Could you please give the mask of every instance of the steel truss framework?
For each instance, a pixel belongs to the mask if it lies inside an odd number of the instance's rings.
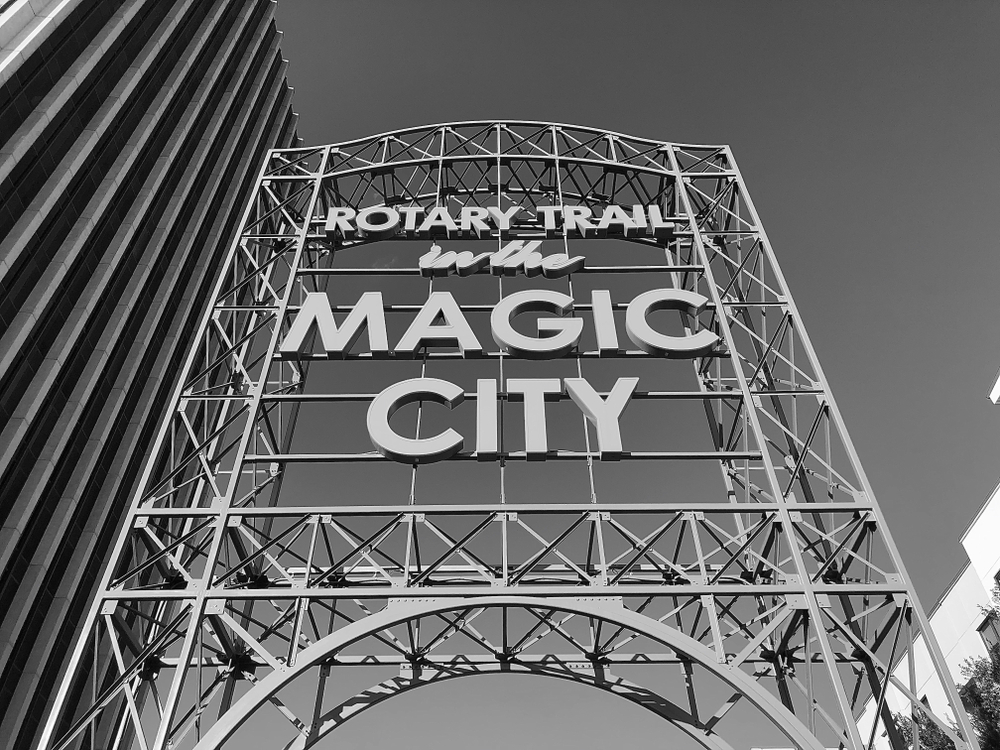
[[[650,709],[697,746],[720,749],[740,744],[740,722],[753,713],[782,742],[801,748],[869,748],[884,734],[897,750],[904,746],[884,702],[888,689],[898,690],[964,748],[978,748],[935,644],[729,149],[664,143],[579,127],[527,122],[471,122],[410,129],[327,147],[271,151],[177,387],[175,396],[45,731],[45,748],[218,748],[271,710],[288,729],[285,747],[308,748],[369,707],[417,687],[466,676],[504,672],[544,675],[596,687]],[[288,468],[298,463],[380,463],[378,453],[293,453],[292,436],[299,412],[321,402],[369,400],[374,393],[314,394],[303,388],[311,357],[280,359],[275,350],[305,292],[322,291],[337,276],[417,275],[417,268],[362,269],[335,262],[351,243],[333,244],[323,231],[330,206],[522,206],[518,237],[538,236],[537,205],[656,205],[678,225],[668,239],[638,238],[658,259],[654,266],[586,267],[584,273],[655,274],[656,283],[699,291],[712,301],[688,326],[708,326],[725,345],[693,363],[695,389],[639,392],[637,400],[695,400],[704,406],[712,449],[625,453],[627,461],[708,461],[720,467],[714,501],[675,499],[652,503],[596,494],[583,503],[506,502],[502,468],[525,457],[516,450],[501,451],[499,496],[476,490],[465,504],[406,503],[397,505],[282,504],[279,492]],[[908,681],[889,672],[922,633],[952,706],[931,708],[920,702],[910,652]],[[595,464],[588,431],[586,451],[557,451],[549,458]],[[869,699],[876,705],[876,724],[859,727],[858,716]],[[581,349],[566,356],[580,368],[597,353]],[[676,692],[644,677],[655,673],[676,682]],[[456,355],[428,350],[422,364]]]

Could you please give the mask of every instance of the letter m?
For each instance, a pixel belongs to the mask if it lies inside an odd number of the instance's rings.
[[[381,292],[365,292],[338,329],[327,295],[323,293],[308,293],[304,302],[279,348],[281,355],[293,356],[305,353],[303,349],[312,350],[314,325],[318,330],[323,349],[328,358],[343,359],[361,335],[363,329],[367,329],[370,349],[374,356],[388,356],[387,333]]]

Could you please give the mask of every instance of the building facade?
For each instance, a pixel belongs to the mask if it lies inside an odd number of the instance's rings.
[[[997,541],[1000,530],[1000,484],[992,492],[960,539],[968,560],[929,612],[929,621],[941,649],[953,683],[957,685],[964,683],[963,667],[968,661],[989,657],[989,649],[1000,642],[1000,621],[990,610],[994,608],[993,593],[1000,584],[1000,546]],[[953,718],[947,708],[948,701],[941,684],[936,678],[927,645],[921,636],[914,641],[912,652],[915,691],[925,703],[940,710],[943,715]],[[893,712],[904,715],[909,714],[909,702],[899,690],[893,689],[886,694],[886,702]],[[905,682],[910,679],[908,663],[906,658],[899,660],[894,670],[895,677]],[[874,714],[874,703],[870,699],[860,720],[861,727],[871,728]],[[988,396],[994,404],[1000,403],[1000,372]],[[890,748],[889,739],[884,733],[879,735],[879,747]]]
[[[169,376],[183,357],[267,149],[296,145],[295,121],[270,0],[12,0],[0,5],[0,448],[0,748],[33,748],[109,551],[173,385]]]
[[[968,557],[968,562],[929,612],[930,623],[942,651],[954,684],[966,682],[961,669],[968,660],[988,657],[988,648],[1000,641],[1000,626],[995,615],[988,612],[992,604],[992,592],[1000,582],[1000,546],[997,541],[1000,524],[1000,485],[994,490],[960,539]],[[922,700],[950,715],[946,708],[947,698],[934,675],[929,653],[923,638],[918,638],[914,644],[913,655],[917,692]],[[885,699],[893,711],[906,715],[909,711],[909,703],[899,691],[891,690]],[[908,679],[907,661],[903,658],[895,669],[896,676],[904,680]],[[870,702],[861,721],[862,726],[871,727],[873,707]],[[881,747],[889,748],[888,738],[881,736]]]

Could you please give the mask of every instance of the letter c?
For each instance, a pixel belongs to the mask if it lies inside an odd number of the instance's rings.
[[[719,341],[719,336],[707,328],[688,336],[673,336],[660,333],[654,330],[647,321],[647,315],[651,312],[666,309],[682,310],[693,316],[699,313],[710,300],[695,292],[677,289],[657,289],[640,294],[629,303],[626,313],[626,330],[629,337],[639,348],[649,354],[671,358],[693,358],[709,353]]]
[[[451,428],[433,437],[427,438],[408,438],[401,436],[391,428],[389,421],[393,414],[405,405],[419,401],[432,401],[453,408],[464,400],[464,392],[459,386],[444,380],[433,378],[413,378],[392,385],[384,390],[372,401],[367,413],[367,427],[372,444],[385,457],[405,464],[420,464],[431,463],[448,459],[463,449],[464,438]]]

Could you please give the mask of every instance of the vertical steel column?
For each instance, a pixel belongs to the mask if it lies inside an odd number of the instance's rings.
[[[274,315],[275,325],[271,333],[259,381],[253,385],[249,420],[236,453],[232,477],[216,516],[214,537],[209,551],[204,573],[191,606],[192,610],[191,623],[183,644],[170,692],[162,711],[159,732],[151,750],[166,750],[178,699],[190,665],[196,636],[200,631],[207,593],[211,589],[220,548],[227,529],[227,522],[232,512],[234,496],[242,472],[250,441],[254,435],[263,396],[271,369],[289,302],[296,285],[297,273],[306,244],[311,219],[320,196],[330,150],[328,146],[323,149],[318,172],[312,180],[312,192],[300,226],[286,286]],[[254,313],[253,317],[266,316],[270,313]],[[263,174],[258,185],[264,186]],[[214,314],[214,305],[209,314]]]
[[[855,750],[867,750],[862,740],[836,667],[836,662],[821,619],[818,603],[798,545],[792,534],[792,522],[787,506],[787,502],[768,452],[763,450],[763,461],[771,493],[782,521],[782,529],[788,540],[788,546],[793,558],[811,621],[817,624],[815,631],[837,700],[843,722]],[[718,323],[728,347],[733,351],[737,350],[736,340],[729,326],[728,315],[713,276],[710,262],[687,189],[687,183],[673,147],[670,148],[670,158],[678,177],[677,188],[681,196],[682,204],[689,221],[698,255],[704,265],[712,300],[716,308]],[[757,413],[754,398],[744,372],[737,361],[734,370],[744,401],[744,407],[759,446],[766,446],[766,440]]]
[[[955,709],[955,717],[964,738],[973,750],[979,750],[978,738],[962,707],[962,703],[954,684],[948,677],[949,670],[928,618],[924,612],[880,507],[875,500],[875,494],[854,446],[805,327],[800,325],[798,332],[807,357],[820,381],[829,412],[841,436],[850,461],[868,497],[872,502],[872,509],[882,536],[906,588],[911,610],[915,615],[936,672],[943,677],[942,682],[949,701]],[[735,177],[740,189],[741,197],[746,204],[789,310],[796,321],[802,320],[773,251],[772,247],[730,148],[725,146],[726,155],[735,172]]]

